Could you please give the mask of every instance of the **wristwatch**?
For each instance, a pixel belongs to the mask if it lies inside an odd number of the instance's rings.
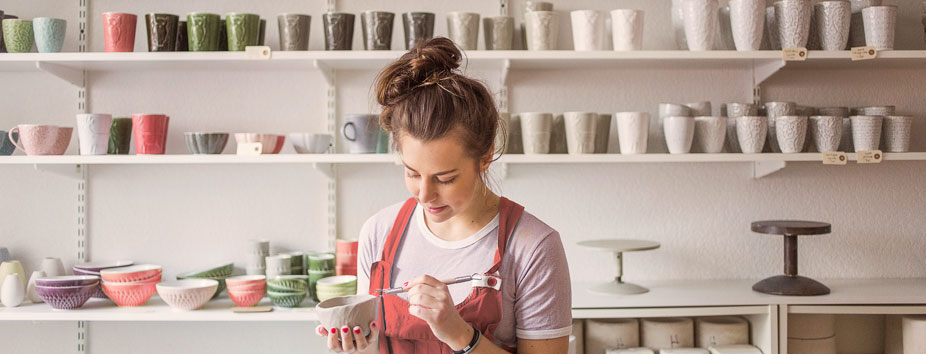
[[[473,326],[474,331],[473,336],[471,340],[467,346],[463,348],[459,351],[453,351],[453,354],[468,354],[472,352],[478,344],[481,337],[480,331]]]

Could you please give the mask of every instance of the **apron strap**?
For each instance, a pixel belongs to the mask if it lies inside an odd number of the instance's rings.
[[[524,207],[501,196],[499,207],[499,217],[498,246],[495,255],[495,263],[486,274],[495,274],[501,267],[502,261],[507,245],[508,241],[519,221],[523,213]]]

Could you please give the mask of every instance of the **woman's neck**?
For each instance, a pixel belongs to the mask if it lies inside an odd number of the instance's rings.
[[[488,189],[485,194],[479,193],[479,199],[475,201],[468,209],[442,223],[433,223],[428,220],[427,214],[425,214],[425,222],[431,232],[440,239],[447,241],[456,241],[464,239],[479,231],[495,218],[499,211],[500,197]]]

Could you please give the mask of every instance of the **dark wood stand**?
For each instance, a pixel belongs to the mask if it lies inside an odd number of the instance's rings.
[[[830,290],[827,286],[813,279],[798,275],[798,237],[803,236],[829,234],[831,230],[831,225],[827,223],[806,221],[771,220],[773,221],[760,221],[751,223],[751,230],[758,233],[778,235],[784,235],[784,275],[774,276],[758,282],[752,286],[754,291],[774,295],[797,296],[813,296],[830,294]]]

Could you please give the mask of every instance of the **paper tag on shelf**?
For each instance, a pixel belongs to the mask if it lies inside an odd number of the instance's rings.
[[[870,151],[863,151],[857,152],[857,163],[860,164],[881,163],[883,155],[880,150],[872,150]]]
[[[237,146],[237,155],[258,155],[262,154],[262,143],[238,143]]]
[[[273,306],[256,306],[254,307],[232,307],[232,311],[236,313],[256,313],[269,312],[273,311]]]
[[[847,156],[845,152],[824,152],[823,155],[823,164],[828,165],[846,165],[848,160]]]
[[[254,59],[267,60],[271,59],[272,52],[269,46],[247,46],[245,50],[245,57],[248,59]]]
[[[868,60],[877,58],[878,53],[875,47],[871,46],[866,46],[864,47],[852,47],[850,52],[850,56],[852,61],[863,60]]]
[[[807,59],[808,53],[806,48],[786,48],[782,50],[782,59],[785,61],[804,61]]]

